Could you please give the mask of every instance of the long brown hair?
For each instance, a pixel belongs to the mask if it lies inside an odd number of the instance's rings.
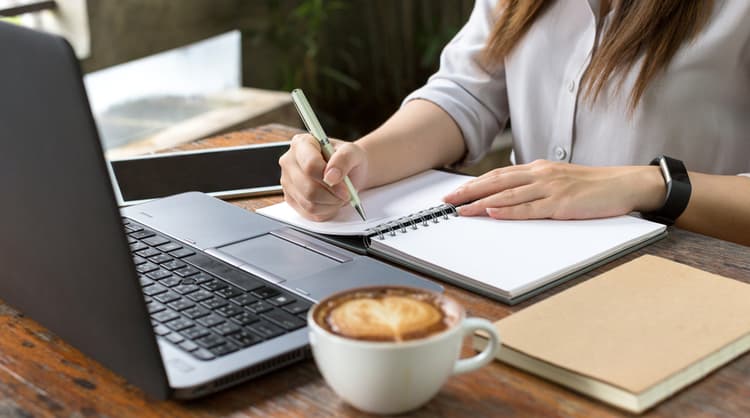
[[[607,31],[603,33],[599,47],[594,52],[588,69],[584,75],[585,97],[596,100],[610,78],[616,75],[623,75],[617,86],[617,92],[621,87],[624,76],[643,55],[643,62],[630,97],[630,111],[634,110],[643,95],[648,83],[664,69],[684,42],[688,41],[700,31],[708,19],[713,9],[713,0],[612,0],[613,17]],[[499,17],[491,32],[487,45],[483,52],[483,60],[492,66],[501,63],[522,38],[534,22],[555,0],[500,0],[498,11]]]

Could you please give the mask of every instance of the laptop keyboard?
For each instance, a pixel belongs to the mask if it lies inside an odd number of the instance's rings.
[[[230,266],[147,228],[129,219],[123,219],[131,251],[156,335],[200,360],[210,360],[282,335],[306,326],[306,315],[311,303],[253,275]]]

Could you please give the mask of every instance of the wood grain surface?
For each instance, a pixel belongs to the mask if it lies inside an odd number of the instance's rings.
[[[268,416],[291,417],[357,417],[368,416],[343,403],[325,384],[312,361],[302,362],[211,396],[190,402],[156,401],[146,398],[142,392],[55,336],[35,322],[0,301],[0,417],[221,417]],[[422,408],[403,416],[422,417],[459,417],[540,416],[599,417],[628,415],[610,407],[528,374],[495,362],[479,371],[450,378],[435,398]],[[518,305],[511,307],[445,284],[446,292],[465,305],[470,315],[497,320],[642,254],[653,254],[746,282],[750,282],[750,248],[673,228],[667,238]],[[644,416],[708,416],[737,417],[750,416],[750,355],[744,355],[647,412]],[[202,148],[287,140],[297,131],[278,125],[268,125],[263,127],[203,140],[181,148]],[[282,197],[276,196],[238,200],[233,203],[250,210],[280,201]],[[466,343],[463,355],[473,352]]]

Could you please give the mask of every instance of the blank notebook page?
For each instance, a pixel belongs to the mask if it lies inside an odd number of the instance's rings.
[[[367,229],[431,207],[442,204],[441,198],[473,177],[460,175],[434,170],[429,170],[424,172],[394,183],[361,192],[360,197],[368,218],[367,222],[363,222],[350,205],[344,206],[333,219],[325,222],[317,222],[308,220],[299,215],[291,206],[284,202],[256,210],[261,214],[317,233],[339,235],[363,235]]]
[[[386,235],[384,240],[373,238],[373,246],[386,251],[393,249],[412,258],[440,268],[445,273],[454,277],[461,276],[496,288],[512,296],[564,276],[601,259],[629,247],[648,236],[656,236],[666,229],[663,225],[628,216],[580,221],[535,220],[525,221],[504,221],[483,217],[451,217],[434,224],[404,233],[396,232],[395,236]]]

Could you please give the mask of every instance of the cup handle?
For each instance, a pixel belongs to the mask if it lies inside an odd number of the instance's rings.
[[[473,334],[477,330],[481,330],[486,331],[489,335],[489,342],[482,352],[469,358],[457,360],[454,366],[453,374],[459,374],[473,371],[482,367],[493,360],[500,346],[500,337],[494,324],[485,319],[479,318],[469,318],[464,321],[462,328],[463,335]]]

